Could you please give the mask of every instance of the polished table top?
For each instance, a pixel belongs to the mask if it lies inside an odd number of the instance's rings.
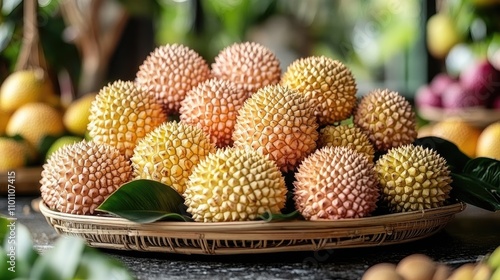
[[[315,252],[303,252],[221,256],[185,255],[106,250],[101,251],[123,262],[137,279],[192,279],[196,278],[211,279],[360,279],[365,270],[376,263],[385,262],[396,263],[408,254],[423,253],[438,261],[456,267],[464,263],[474,262],[500,245],[500,212],[489,212],[469,205],[464,211],[458,214],[443,230],[428,238],[398,245],[390,245],[365,248],[327,250]],[[57,234],[41,214],[33,209],[31,205],[36,196],[16,196],[16,216],[19,222],[27,226],[32,234],[36,249],[42,253],[50,249],[57,238]],[[7,211],[6,199],[1,198],[0,214],[6,215]]]

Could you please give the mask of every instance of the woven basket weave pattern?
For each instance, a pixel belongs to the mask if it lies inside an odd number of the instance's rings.
[[[84,238],[90,246],[109,249],[175,253],[182,254],[233,254],[266,253],[292,251],[313,251],[326,249],[364,247],[403,243],[427,237],[441,230],[456,214],[465,208],[465,204],[459,203],[430,210],[384,215],[358,219],[331,221],[293,221],[271,222],[260,221],[215,223],[177,222],[159,222],[147,224],[134,223],[121,218],[98,216],[82,216],[66,214],[50,210],[41,202],[40,209],[48,221],[59,234],[74,235]]]

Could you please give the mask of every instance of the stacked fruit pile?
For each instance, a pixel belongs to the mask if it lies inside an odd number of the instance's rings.
[[[61,102],[59,95],[55,94],[51,82],[44,71],[40,69],[22,70],[14,72],[4,80],[0,89],[0,153],[2,157],[0,161],[0,170],[4,171],[31,166],[41,165],[53,151],[64,144],[78,142],[84,139],[89,114],[88,110],[95,95],[89,94],[77,100],[66,106]]]
[[[453,280],[496,280],[500,279],[500,246],[492,252],[485,255],[483,259],[475,263],[466,263],[454,268],[444,263],[437,262],[425,255],[421,254],[413,254],[403,258],[398,264],[388,263],[379,263],[367,269],[361,280]]]
[[[420,210],[445,205],[449,197],[451,177],[446,162],[436,151],[412,144],[417,136],[415,114],[411,105],[402,95],[388,89],[374,89],[358,101],[356,82],[349,69],[340,61],[315,56],[299,59],[290,65],[282,75],[279,61],[269,49],[256,43],[247,42],[230,45],[221,51],[211,66],[198,54],[188,47],[176,44],[160,46],[140,66],[135,81],[115,81],[102,88],[91,105],[88,128],[90,140],[64,146],[49,157],[42,173],[41,194],[49,208],[73,214],[93,214],[106,198],[130,180],[145,179],[158,181],[182,195],[188,212],[194,221],[209,222],[251,220],[265,213],[281,213],[289,197],[293,197],[294,206],[306,220],[369,217],[380,204],[392,212]],[[293,184],[285,184],[285,177],[292,175]],[[167,120],[178,115],[179,121]]]

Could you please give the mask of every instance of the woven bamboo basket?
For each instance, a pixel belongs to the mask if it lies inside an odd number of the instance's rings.
[[[364,218],[332,221],[307,221],[301,220],[273,222],[260,221],[205,223],[189,222],[173,222],[169,221],[144,224],[139,224],[120,218],[108,216],[86,216],[61,213],[49,209],[42,201],[39,209],[58,234],[79,236],[85,239],[89,245],[98,248],[183,254],[221,255],[267,253],[294,251],[313,251],[327,249],[365,247],[404,243],[428,237],[439,231],[458,213],[465,209],[465,203],[458,203],[429,210],[383,215]]]

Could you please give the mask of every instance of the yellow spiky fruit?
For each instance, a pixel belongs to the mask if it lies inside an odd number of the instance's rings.
[[[281,72],[280,62],[276,56],[271,50],[256,42],[243,42],[241,43],[235,43],[221,50],[215,58],[211,68],[213,76],[220,79],[229,80],[237,84],[241,88],[248,92],[249,96],[259,89],[269,85],[273,85],[279,83]]]
[[[291,171],[309,154],[316,148],[317,132],[318,125],[314,113],[314,109],[309,104],[307,99],[302,95],[286,87],[279,85],[270,85],[259,90],[247,100],[239,112],[232,137],[235,147],[250,147],[266,155],[276,162],[283,172]]]
[[[353,122],[367,134],[375,149],[382,151],[386,151],[392,148],[412,143],[417,138],[416,117],[413,108],[406,98],[405,98],[397,92],[386,89],[376,89],[363,96],[355,108]]]
[[[359,127],[352,125],[329,125],[319,130],[318,149],[326,146],[342,146],[350,148],[355,150],[367,156],[370,162],[373,162],[375,151],[373,146],[369,140],[366,134],[363,133]]]
[[[351,72],[342,62],[323,56],[312,56],[296,60],[289,66],[283,75],[280,83],[302,93],[312,100],[316,107],[316,113],[319,125],[328,125],[348,118],[356,104],[356,99],[357,87],[355,79]]]
[[[382,202],[393,212],[402,212],[422,210],[443,206],[449,197],[452,181],[446,160],[435,151],[431,149],[411,144],[390,149],[387,153],[380,157],[376,163],[375,167],[380,184],[382,193]]]
[[[132,155],[135,147],[138,141],[155,128],[166,121],[166,116],[163,111],[161,105],[154,96],[136,86],[134,82],[118,80],[109,84],[101,89],[93,101],[90,109],[89,122],[87,127],[90,138],[97,143],[108,144],[117,148],[129,159]]]
[[[102,204],[106,198],[114,192],[123,184],[131,180],[132,169],[128,160],[115,147],[105,144],[100,144],[93,142],[82,141],[72,144],[66,145],[54,152],[43,166],[40,191],[42,199],[47,205],[51,209],[66,213],[84,215],[95,214],[95,209]]]
[[[252,149],[224,148],[212,153],[198,164],[189,178],[184,196],[188,212],[192,214],[193,220],[201,222],[217,222],[255,220],[259,215],[269,212],[274,214],[281,213],[281,209],[285,206],[287,188],[282,174],[274,161]]]
[[[247,93],[243,90],[238,88],[233,82],[214,78],[201,83],[186,94],[185,99],[181,102],[180,115],[181,122],[197,126],[209,134],[213,142],[219,147],[231,146],[233,142],[231,138],[238,113],[238,111],[243,105],[247,97]]]
[[[161,102],[167,115],[171,115],[178,114],[181,102],[185,97],[188,91],[200,83],[210,78],[211,74],[210,68],[208,64],[202,56],[192,49],[184,45],[178,44],[167,44],[158,47],[144,60],[136,74],[136,82],[144,89],[155,95]]]
[[[194,167],[205,157],[210,153],[215,151],[215,145],[210,141],[210,137],[203,130],[191,125],[173,121],[165,123],[158,127],[143,138],[134,149],[134,153],[131,159],[134,178],[139,179],[150,179],[159,181],[170,186],[182,195],[186,187],[186,182]]]
[[[319,149],[306,158],[300,165],[295,175],[294,190],[294,197],[296,208],[306,220],[320,220],[324,219],[331,220],[350,218],[358,218],[368,216],[375,210],[379,195],[378,182],[372,163],[364,155],[346,147],[334,147],[330,146]]]

